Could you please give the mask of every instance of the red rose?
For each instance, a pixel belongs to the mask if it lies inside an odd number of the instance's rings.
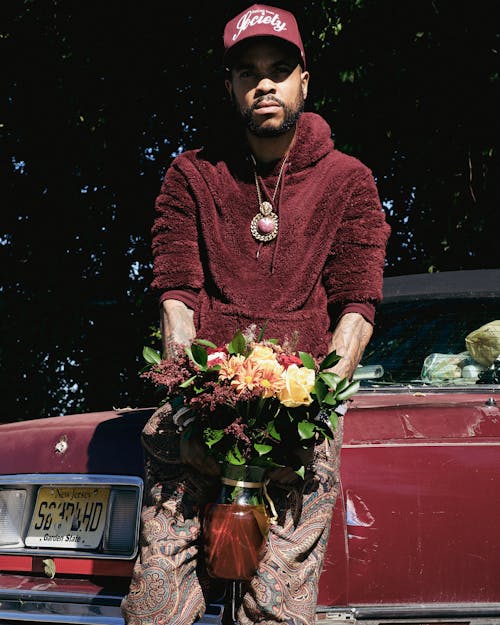
[[[295,364],[299,366],[302,366],[302,362],[300,358],[297,356],[293,354],[287,354],[283,353],[278,356],[278,361],[286,370],[290,365]]]
[[[207,364],[211,367],[222,364],[223,362],[227,360],[228,352],[226,347],[219,348],[210,348],[207,350],[208,358],[208,362]]]

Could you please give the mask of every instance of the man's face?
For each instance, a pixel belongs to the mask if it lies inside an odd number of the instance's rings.
[[[303,109],[308,87],[309,76],[308,72],[303,72],[297,58],[288,47],[283,45],[277,40],[267,38],[253,42],[245,48],[235,62],[231,71],[231,79],[226,81],[226,87],[237,109],[249,132],[260,137],[270,137],[277,136],[291,129],[295,124]]]

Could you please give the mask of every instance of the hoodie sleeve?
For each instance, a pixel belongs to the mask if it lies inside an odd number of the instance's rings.
[[[377,302],[382,300],[382,283],[386,246],[390,231],[383,212],[375,183],[371,172],[366,173],[353,181],[354,188],[340,226],[332,245],[331,250],[323,271],[323,278],[328,298],[329,304],[335,304],[355,302],[360,303]]]
[[[153,280],[151,286],[160,293],[172,290],[185,290],[196,293],[203,285],[203,272],[198,245],[198,232],[196,212],[196,204],[187,181],[175,160],[167,171],[159,194],[155,203],[156,215],[152,229]]]

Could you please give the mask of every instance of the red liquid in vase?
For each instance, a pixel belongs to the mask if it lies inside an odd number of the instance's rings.
[[[264,506],[260,505],[242,505],[234,504],[212,504],[207,507],[204,524],[204,534],[205,556],[208,574],[213,577],[234,580],[247,580],[251,578],[256,570],[267,536],[269,525]]]

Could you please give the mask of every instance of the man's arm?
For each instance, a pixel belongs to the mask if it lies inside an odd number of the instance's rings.
[[[373,333],[373,326],[361,314],[352,312],[353,313],[347,313],[341,317],[333,333],[329,347],[329,351],[335,350],[342,358],[331,370],[342,378],[346,377],[351,379],[353,374],[360,362],[366,347]]]
[[[174,353],[173,349],[175,344],[190,345],[196,336],[196,332],[193,320],[193,310],[180,301],[167,299],[163,301],[160,320],[164,358],[168,359],[173,357]],[[215,476],[220,474],[220,470],[215,460],[207,454],[207,449],[199,436],[193,435],[187,430],[180,438],[180,458],[183,463],[192,466],[202,473]]]
[[[343,378],[346,377],[351,378],[362,357],[364,351],[371,337],[373,330],[372,324],[365,319],[360,313],[345,313],[339,321],[332,336],[329,346],[329,352],[334,350],[343,357],[336,365],[329,370]],[[297,479],[295,472],[290,467],[283,467],[270,473],[270,479],[283,483],[291,483]],[[304,464],[311,462],[313,449],[296,451]]]
[[[163,347],[163,354],[166,359],[172,358],[174,354],[173,348],[175,343],[183,345],[190,345],[196,336],[196,332],[193,319],[193,311],[182,302],[178,300],[167,299],[162,302],[162,306],[160,318],[160,325]]]

